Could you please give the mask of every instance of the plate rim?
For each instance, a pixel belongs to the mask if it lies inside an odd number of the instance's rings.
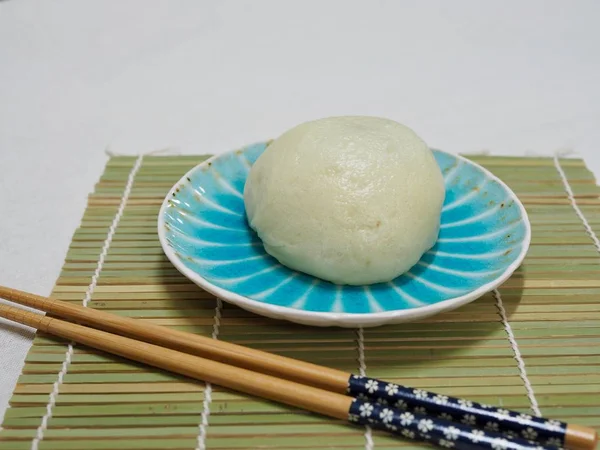
[[[217,154],[196,165],[182,176],[168,192],[161,205],[158,216],[158,236],[163,251],[172,264],[187,278],[206,291],[227,302],[260,315],[277,319],[282,319],[310,326],[369,327],[413,321],[458,308],[479,298],[495,289],[506,281],[522,263],[529,249],[531,241],[531,225],[526,209],[516,194],[499,178],[487,169],[463,156],[435,148],[430,149],[455,158],[464,163],[474,166],[480,170],[490,179],[498,183],[518,206],[525,226],[525,235],[523,239],[521,251],[518,256],[499,276],[468,293],[432,304],[406,309],[368,313],[326,312],[309,311],[261,302],[215,285],[197,273],[185,266],[167,242],[164,214],[170,199],[181,184],[185,183],[190,175],[210,164],[215,160],[247,149],[253,146],[264,144],[270,141],[263,141],[245,146],[240,149]]]

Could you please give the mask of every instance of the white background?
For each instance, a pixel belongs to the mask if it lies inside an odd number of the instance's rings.
[[[60,269],[73,232],[85,208],[86,198],[103,170],[107,150],[131,154],[171,147],[182,153],[216,153],[275,136],[302,121],[330,115],[361,114],[386,116],[413,127],[430,145],[454,152],[490,152],[494,154],[550,154],[563,148],[577,151],[599,175],[600,163],[597,146],[600,141],[600,3],[592,0],[442,1],[170,1],[62,0],[46,1],[0,0],[0,284],[48,295]],[[30,331],[0,321],[0,419],[17,378],[32,335]]]

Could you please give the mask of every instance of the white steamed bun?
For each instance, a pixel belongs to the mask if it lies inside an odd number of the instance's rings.
[[[349,116],[327,118],[304,123],[286,132],[271,143],[251,168],[244,190],[244,200],[249,223],[261,239],[267,252],[287,267],[339,284],[361,285],[389,281],[409,270],[437,240],[442,206],[445,194],[443,177],[430,149],[411,129],[391,120],[374,117]]]

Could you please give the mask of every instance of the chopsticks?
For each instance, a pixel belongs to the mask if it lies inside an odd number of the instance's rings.
[[[121,356],[242,392],[255,395],[325,415],[385,429],[408,438],[424,440],[434,444],[462,449],[471,448],[518,449],[535,448],[539,445],[527,442],[541,442],[550,448],[563,446],[575,450],[592,450],[596,447],[597,435],[593,429],[498,409],[417,389],[413,389],[328,368],[188,333],[182,332],[132,319],[0,286],[0,297],[44,311],[54,316],[98,328],[93,329],[0,304],[0,316],[32,326],[43,331]],[[522,437],[514,439],[500,432],[516,434]]]
[[[523,440],[510,440],[497,433],[488,433],[415,413],[403,412],[366,400],[355,399],[347,396],[236,367],[162,347],[30,312],[18,308],[0,304],[0,316],[36,328],[41,331],[117,355],[186,376],[289,405],[338,419],[347,420],[392,432],[410,439],[423,441],[444,447],[452,447],[458,450],[484,449],[489,450],[515,450],[554,449],[556,447],[541,447]]]

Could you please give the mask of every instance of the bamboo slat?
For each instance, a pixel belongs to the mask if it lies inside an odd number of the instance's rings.
[[[194,449],[198,445],[199,425],[208,412],[205,444],[207,449],[364,449],[364,430],[255,398],[212,387],[210,404],[206,403],[205,385],[82,347],[76,347],[56,400],[39,450]],[[531,249],[522,267],[498,290],[522,355],[534,394],[544,415],[600,428],[600,258],[569,201],[552,158],[491,157],[472,154],[471,159],[483,165],[510,185],[524,202],[532,223],[533,237]],[[528,412],[531,405],[496,306],[497,300],[491,293],[457,310],[413,323],[364,329],[364,352],[366,371],[369,375],[417,387]],[[146,157],[135,177],[129,200],[110,246],[100,279],[88,306],[208,336],[214,332],[216,300],[177,273],[163,255],[155,230],[156,216],[165,193],[184,173],[206,158],[202,156]],[[230,305],[222,304],[217,338],[356,373],[360,370],[357,330],[310,328],[257,316]],[[52,296],[60,300],[82,303],[136,157],[112,157],[99,180],[71,244]],[[66,341],[37,333],[0,431],[0,448],[8,450],[30,449],[64,360]],[[560,159],[560,163],[567,176],[577,202],[594,231],[600,232],[600,189],[581,159]],[[421,445],[373,433],[375,449],[423,449]]]

